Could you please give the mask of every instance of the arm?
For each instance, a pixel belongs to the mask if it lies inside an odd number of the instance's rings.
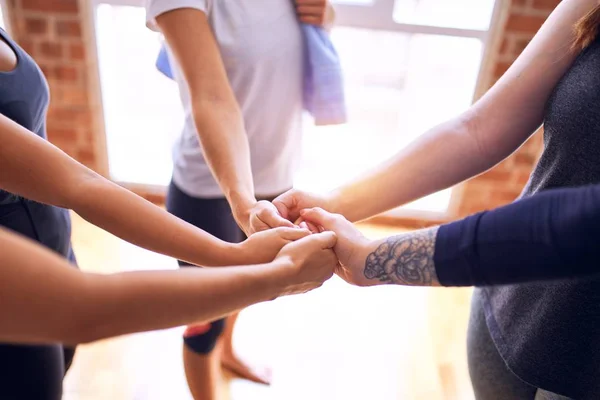
[[[272,260],[283,245],[306,234],[291,228],[279,229],[274,233],[264,232],[239,245],[226,243],[183,221],[136,195],[105,179],[71,158],[54,146],[4,116],[0,116],[0,188],[32,200],[74,210],[88,221],[138,246],[198,265],[236,265],[268,262]]]
[[[600,185],[577,188],[551,190],[494,210],[480,213],[453,223],[372,241],[365,238],[345,219],[318,209],[308,210],[303,213],[303,218],[328,230],[333,230],[339,238],[335,250],[344,267],[338,273],[348,281],[361,286],[388,284],[423,286],[484,286],[578,277],[600,274],[600,245]]]
[[[232,208],[233,214],[241,228],[248,234],[271,227],[282,226],[293,226],[290,222],[280,217],[274,207],[267,202],[257,202],[255,197],[248,140],[241,111],[229,83],[219,50],[214,38],[205,12],[194,8],[178,8],[156,15],[156,21],[175,57],[188,85],[195,124],[206,160],[215,178]]]
[[[554,87],[569,67],[577,54],[572,48],[574,24],[597,4],[596,0],[567,0],[561,2],[528,46],[506,73],[483,97],[461,115],[432,129],[394,157],[363,176],[325,196],[318,196],[292,191],[280,197],[275,203],[281,215],[293,221],[298,219],[300,209],[318,206],[343,215],[353,222],[361,220],[454,185],[489,169],[513,153],[542,123],[545,104]],[[398,186],[400,190],[388,190]]]
[[[335,235],[331,233],[318,237],[314,235],[286,246],[275,260],[268,264],[222,269],[188,269],[176,271],[119,273],[111,275],[100,275],[84,273],[72,267],[55,254],[30,241],[0,229],[0,313],[0,340],[4,342],[30,343],[61,342],[72,344],[86,342],[129,333],[167,328],[202,321],[213,320],[255,303],[270,300],[282,295],[305,292],[319,286],[332,275],[337,259],[330,249],[335,242]]]

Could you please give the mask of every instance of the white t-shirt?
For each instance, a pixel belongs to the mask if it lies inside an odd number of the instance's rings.
[[[193,8],[205,12],[219,47],[229,81],[242,112],[250,148],[252,169],[256,195],[265,197],[278,194],[292,187],[294,167],[301,145],[303,53],[304,49],[301,29],[291,0],[146,0],[147,26],[156,30],[155,18],[165,12],[180,8]],[[202,153],[194,122],[189,91],[179,68],[171,56],[173,72],[178,83],[181,99],[185,113],[184,129],[174,148],[174,182],[189,195],[202,198],[223,197],[222,192],[212,174]]]

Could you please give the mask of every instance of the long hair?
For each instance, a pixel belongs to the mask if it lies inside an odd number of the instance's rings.
[[[600,5],[597,5],[574,25],[575,36],[575,40],[573,44],[574,48],[581,49],[585,48],[591,44],[596,38],[600,30]]]

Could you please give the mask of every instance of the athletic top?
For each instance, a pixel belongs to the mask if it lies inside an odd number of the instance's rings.
[[[33,59],[19,46],[11,39],[5,31],[0,28],[0,36],[13,50],[17,58],[17,66],[10,72],[0,72],[0,113],[46,140],[46,116],[49,100],[49,90],[45,77]],[[5,191],[0,190],[0,205],[16,202],[18,197]]]

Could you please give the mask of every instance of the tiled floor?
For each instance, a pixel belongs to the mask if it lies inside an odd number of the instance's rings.
[[[233,400],[326,400],[471,399],[464,352],[464,340],[469,294],[469,290],[427,289],[397,287],[355,288],[333,278],[320,289],[305,295],[285,298],[251,307],[243,312],[237,325],[234,341],[241,354],[255,362],[270,365],[273,369],[273,385],[267,388],[237,379],[223,381],[223,392]],[[65,384],[65,400],[189,400],[181,362],[181,328],[127,336],[81,347]],[[74,217],[74,244],[80,264],[84,270],[104,273],[137,269],[174,269],[174,261],[127,244]],[[374,237],[392,233],[384,230],[365,227],[365,234]]]

